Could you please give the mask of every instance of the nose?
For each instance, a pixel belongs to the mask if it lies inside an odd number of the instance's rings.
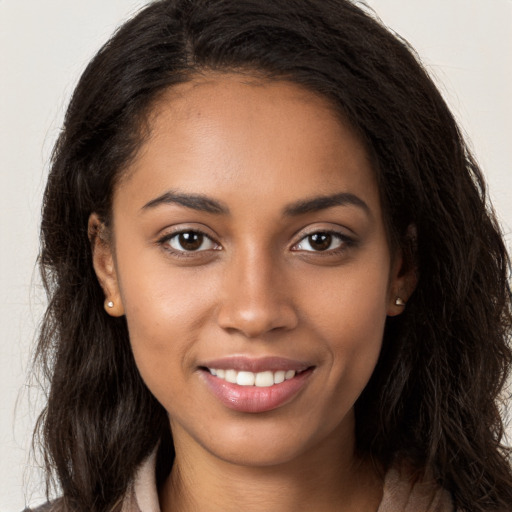
[[[259,254],[254,251],[246,251],[233,259],[227,266],[224,273],[217,320],[220,327],[228,331],[237,332],[248,338],[257,338],[274,331],[285,331],[293,329],[298,324],[298,316],[293,303],[293,294],[287,283],[283,273],[270,254]]]

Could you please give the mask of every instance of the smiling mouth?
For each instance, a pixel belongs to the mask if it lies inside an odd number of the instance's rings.
[[[234,369],[226,369],[204,368],[212,375],[224,381],[232,384],[236,384],[240,386],[269,387],[285,382],[287,380],[293,379],[296,375],[302,373],[301,371],[289,370],[268,371],[256,372],[258,373],[247,371],[238,371]]]
[[[223,364],[224,368],[216,368],[216,364],[200,367],[201,373],[208,388],[227,408],[244,413],[258,413],[270,411],[286,404],[294,399],[307,384],[314,370],[314,366],[295,364],[289,361],[280,365],[282,369],[271,369],[265,370],[262,361],[256,362],[249,362],[239,359],[239,369],[231,368],[225,360]],[[249,371],[252,365],[256,371]],[[293,364],[295,369],[289,368]],[[269,364],[268,366],[279,366]]]

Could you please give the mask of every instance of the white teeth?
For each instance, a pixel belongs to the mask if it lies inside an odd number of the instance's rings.
[[[285,378],[285,371],[278,371],[274,373],[274,383],[277,384],[284,382]]]
[[[240,371],[237,376],[236,381],[237,384],[243,386],[253,386],[255,382],[255,374],[251,372],[244,371]]]
[[[285,374],[285,379],[288,380],[294,377],[295,375],[295,371],[293,370],[288,370]]]
[[[236,383],[237,379],[237,372],[234,370],[226,370],[224,379],[228,382],[231,383]]]
[[[246,371],[237,371],[233,369],[227,369],[229,370],[209,368],[210,373],[215,376],[230,383],[236,384],[242,386],[269,387],[293,378],[297,372],[293,370],[284,371],[283,369],[275,372],[269,371],[265,371],[257,373]]]
[[[273,385],[274,385],[274,376],[273,372],[269,371],[264,371],[266,372],[261,372],[256,374],[255,381],[255,386],[260,387],[269,387]]]

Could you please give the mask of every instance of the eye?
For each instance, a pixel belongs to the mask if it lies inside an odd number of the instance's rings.
[[[166,238],[163,242],[167,244],[172,249],[177,252],[198,252],[210,250],[216,250],[220,247],[213,240],[203,233],[197,231],[189,230],[176,233]]]
[[[294,246],[294,250],[316,252],[332,251],[338,249],[343,246],[343,244],[349,242],[340,234],[332,232],[316,232],[308,235],[299,241],[299,243]]]

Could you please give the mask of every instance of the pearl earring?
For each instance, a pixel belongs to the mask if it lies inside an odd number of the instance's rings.
[[[406,304],[402,298],[401,297],[397,297],[395,301],[395,305],[402,307],[404,307]]]
[[[113,308],[114,306],[114,302],[112,301],[108,301],[106,304],[107,307],[109,308]]]

